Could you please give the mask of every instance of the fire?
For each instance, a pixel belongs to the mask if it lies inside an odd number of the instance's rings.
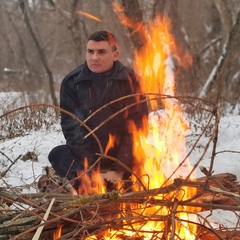
[[[143,93],[145,93],[149,100],[151,112],[150,118],[145,120],[150,127],[148,137],[146,131],[138,132],[132,122],[129,129],[133,129],[134,141],[134,147],[133,151],[135,158],[135,167],[133,170],[141,179],[145,186],[151,189],[158,188],[164,185],[169,184],[177,177],[182,179],[184,172],[183,168],[190,165],[185,152],[186,145],[185,140],[185,134],[188,129],[188,123],[184,117],[184,113],[178,101],[174,98],[176,89],[174,75],[174,65],[172,56],[177,50],[174,38],[170,32],[170,20],[159,16],[154,20],[149,22],[147,26],[137,23],[132,22],[130,19],[123,16],[121,7],[115,4],[115,8],[119,13],[121,22],[132,28],[137,30],[144,41],[144,46],[139,50],[135,50],[134,67],[135,72],[139,74],[140,78],[140,86]],[[187,223],[192,216],[188,216],[187,212],[193,212],[193,209],[178,206],[176,209],[175,219],[173,224],[175,232],[180,239],[195,239],[196,227]],[[159,230],[164,229],[163,222],[159,222],[148,221],[135,228],[136,232],[144,232],[144,239],[153,239],[153,233],[147,234],[148,231]],[[184,200],[188,199],[195,194],[195,190],[186,187],[178,191],[160,196],[159,199],[167,199],[174,202],[174,199],[180,200]],[[158,214],[165,216],[171,216],[170,208],[165,207],[150,207],[144,210],[144,215],[149,217]],[[185,174],[189,175],[190,169],[185,169]],[[137,211],[140,216],[143,210]],[[167,239],[172,237],[169,232]],[[187,221],[177,221],[178,218]]]
[[[105,150],[105,154],[107,154],[108,150],[113,147],[114,147],[115,143],[119,142],[118,141],[116,137],[114,135],[110,134],[109,133],[109,138],[108,143]]]
[[[61,237],[62,229],[62,225],[59,225],[56,231],[55,231],[53,235],[53,239],[56,240],[60,237]]]
[[[78,194],[81,195],[87,195],[94,194],[105,193],[106,191],[106,187],[104,183],[103,178],[104,174],[102,173],[101,172],[99,166],[94,170],[91,171],[91,174],[88,174],[88,160],[86,157],[84,160],[84,168],[83,170],[78,172],[78,180],[81,184],[78,190]],[[114,146],[114,144],[118,142],[118,139],[113,135],[109,134],[109,140],[105,150],[105,154],[107,154],[108,150]]]
[[[158,187],[164,184],[165,178],[161,166],[171,167],[171,172],[179,167],[179,160],[183,158],[185,147],[185,134],[188,129],[188,122],[183,118],[184,114],[177,100],[173,98],[175,94],[174,67],[171,55],[173,51],[174,53],[176,48],[173,36],[170,33],[170,21],[165,19],[164,22],[159,15],[156,19],[148,24],[148,29],[144,29],[145,38],[147,41],[142,49],[135,51],[134,67],[136,72],[140,73],[140,83],[142,92],[146,93],[150,103],[152,114],[149,120],[150,132],[149,138],[144,140],[143,136],[147,134],[138,133],[134,136],[140,136],[142,147],[146,149],[144,151],[147,155],[151,154],[153,156],[147,156],[147,160],[141,161],[143,165],[143,172],[151,174],[150,179],[157,179],[150,182],[150,188]],[[149,141],[153,145],[152,150],[149,151],[149,143],[143,143]],[[137,156],[138,158],[139,152],[135,150]],[[158,111],[158,114],[154,115],[156,111]],[[170,178],[172,177],[170,173]]]
[[[78,194],[81,195],[88,195],[100,193],[104,193],[105,191],[105,185],[103,184],[103,180],[101,174],[99,166],[98,168],[91,171],[91,174],[87,174],[89,173],[88,168],[88,161],[86,157],[84,160],[84,168],[83,170],[78,172],[78,181],[81,183],[79,188],[78,190]]]

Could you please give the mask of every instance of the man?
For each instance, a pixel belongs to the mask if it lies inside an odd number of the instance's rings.
[[[86,58],[85,62],[66,76],[61,84],[60,97],[60,107],[65,110],[73,114],[82,121],[86,120],[86,125],[92,130],[102,124],[98,129],[94,132],[105,150],[109,140],[109,135],[114,136],[114,145],[108,150],[106,154],[117,159],[130,168],[132,167],[134,158],[132,151],[132,137],[129,128],[129,122],[133,120],[138,129],[142,127],[142,118],[148,114],[146,101],[138,104],[133,104],[144,98],[140,94],[126,98],[123,97],[132,94],[139,93],[138,83],[132,70],[121,64],[118,60],[119,52],[115,38],[110,32],[104,31],[99,31],[90,36],[87,43]],[[89,168],[94,164],[99,157],[100,149],[95,137],[85,128],[84,124],[80,124],[77,120],[65,112],[61,112],[61,124],[64,135],[66,139],[66,145],[58,146],[51,151],[49,155],[49,160],[58,175],[62,177],[66,177],[71,180],[77,177],[77,171],[84,170],[84,159],[87,159]],[[101,172],[104,172],[104,179],[105,183],[114,185],[123,179],[128,179],[131,174],[127,169],[111,159],[103,158],[99,161]],[[75,182],[75,188],[78,188],[81,183]],[[90,115],[101,108],[102,109],[92,116]],[[120,101],[111,102],[122,97]],[[127,108],[132,103],[133,107]],[[107,107],[102,108],[107,103]]]

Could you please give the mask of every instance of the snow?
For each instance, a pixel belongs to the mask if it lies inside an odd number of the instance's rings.
[[[7,109],[12,105],[14,104],[15,107],[19,107],[18,104],[15,104],[23,97],[23,93],[19,92],[0,92],[0,100],[1,106],[2,106],[0,110],[0,114],[3,114],[3,110],[6,109]],[[20,102],[22,102],[21,100]],[[4,109],[3,107],[4,105]]]
[[[240,116],[228,115],[230,116],[225,116],[220,119],[218,138],[217,144],[216,155],[213,168],[214,174],[228,172],[236,175],[239,182],[240,176],[240,120]],[[212,146],[210,146],[209,149],[204,156],[203,160],[202,160],[200,165],[205,167],[209,167],[210,162],[212,153]],[[190,158],[192,165],[196,163],[192,159],[198,159],[201,152],[201,148],[198,153],[195,153],[194,157]],[[204,137],[199,145],[205,145],[208,138]],[[203,175],[197,171],[197,177],[201,177]]]
[[[7,183],[9,187],[14,186],[18,186],[27,185],[31,186],[30,191],[33,192],[36,187],[36,181],[43,171],[43,168],[50,165],[47,157],[49,152],[53,147],[64,143],[64,139],[62,134],[58,125],[52,127],[52,129],[48,131],[38,130],[40,131],[32,131],[28,134],[21,137],[17,137],[13,139],[6,140],[2,140],[0,144],[0,151],[10,159],[12,160],[16,159],[19,155],[24,155],[28,152],[35,152],[37,155],[37,161],[26,160],[26,161],[19,159],[16,164],[14,164],[0,183],[0,187],[2,187]],[[1,169],[5,170],[10,163],[2,154],[0,162]],[[23,192],[29,190],[23,188]]]
[[[2,173],[11,165],[11,161],[17,160],[15,164],[13,164],[4,177],[0,178],[0,187],[5,187],[9,188],[13,186],[21,186],[23,192],[37,192],[36,181],[42,173],[44,167],[50,165],[48,161],[48,154],[52,148],[65,142],[59,123],[56,123],[47,129],[33,130],[27,131],[25,135],[20,136],[9,139],[0,139],[0,168]],[[239,182],[240,176],[240,116],[236,115],[228,115],[230,116],[225,116],[220,119],[217,147],[217,153],[213,167],[214,173],[231,173],[236,175]],[[208,219],[214,227],[220,226],[222,224],[227,227],[235,227],[239,217],[231,211],[214,210],[216,211],[202,213],[202,215],[211,215]],[[196,149],[189,157],[191,165],[194,166],[205,148],[209,136],[203,136],[200,140]],[[203,166],[209,169],[212,151],[211,144],[198,166]],[[28,152],[35,152],[37,155],[37,161],[27,160],[22,160],[19,156],[27,153]],[[196,130],[195,134],[188,134],[187,140],[188,148],[197,139],[199,135]],[[204,177],[198,167],[195,171],[196,177]],[[14,94],[14,96],[19,96],[18,94]]]

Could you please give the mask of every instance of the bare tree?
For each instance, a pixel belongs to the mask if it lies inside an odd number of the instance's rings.
[[[46,71],[49,78],[49,86],[50,92],[52,99],[53,104],[56,106],[58,106],[58,102],[55,94],[53,77],[52,74],[51,70],[49,68],[44,52],[41,47],[39,42],[32,28],[27,14],[24,0],[19,0],[19,2],[22,12],[23,13],[25,22],[28,29],[34,42],[36,46],[42,63]]]
[[[229,80],[228,76],[229,76],[233,69],[234,64],[233,64],[237,59],[240,53],[239,45],[240,35],[240,10],[237,17],[237,19],[231,32],[230,33],[228,40],[226,44],[223,49],[223,51],[216,66],[212,71],[212,73],[209,78],[204,87],[202,92],[200,93],[200,97],[203,97],[210,93],[214,88],[218,92],[217,97],[225,98],[231,91],[231,95],[234,95],[233,100],[233,101],[239,98],[239,93],[238,89],[232,89],[232,86],[235,86],[235,79]]]

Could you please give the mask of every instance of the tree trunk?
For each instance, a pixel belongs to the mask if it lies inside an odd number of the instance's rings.
[[[134,0],[128,1],[130,0],[122,0],[123,7],[125,8],[125,13],[126,17],[130,18],[133,22],[135,26],[143,24],[143,19],[142,12],[139,5],[138,0]],[[129,31],[131,35],[131,38],[134,44],[134,47],[138,50],[142,48],[144,44],[144,40],[141,35],[140,31],[137,30],[130,27],[128,27]]]
[[[231,71],[233,63],[237,59],[240,54],[239,42],[240,38],[240,10],[238,13],[237,19],[231,32],[230,33],[228,40],[219,59],[218,64],[215,70],[211,72],[213,73],[211,78],[206,83],[200,95],[200,97],[204,97],[207,95],[211,94],[211,96],[218,96],[222,98],[227,96],[229,91],[229,85],[233,84],[231,83],[233,82],[229,82],[228,75]],[[235,97],[239,98],[239,91],[237,91],[237,96]]]

